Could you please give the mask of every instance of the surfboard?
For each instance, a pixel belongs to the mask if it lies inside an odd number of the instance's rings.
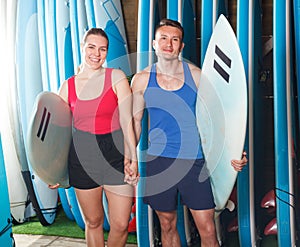
[[[64,212],[69,220],[74,221],[75,221],[75,219],[71,209],[72,207],[70,203],[69,199],[65,190],[65,188],[58,188],[58,191],[59,199],[61,203],[62,209],[63,207]]]
[[[293,1],[294,5],[293,8],[294,12],[294,28],[295,56],[296,63],[295,64],[296,68],[295,69],[296,73],[296,77],[297,83],[296,81],[297,89],[297,94],[299,98],[300,92],[300,23],[300,0],[295,0],[297,1]],[[297,224],[299,225],[299,215],[300,211],[298,210],[296,213]],[[299,173],[299,167],[298,170],[298,174],[297,178],[298,182],[298,187],[299,185],[300,180]],[[298,109],[298,122],[300,118],[300,112]],[[300,103],[298,99],[298,108],[299,110]],[[299,202],[295,204],[299,207]],[[298,239],[297,244],[299,244],[299,238],[296,239]],[[299,149],[299,141],[298,143],[298,151]],[[299,124],[300,126],[300,121]],[[298,157],[300,156],[295,156]]]
[[[85,5],[85,0],[71,0],[69,1],[70,9],[70,16],[71,30],[72,44],[74,67],[74,71],[76,71],[81,62],[80,44],[82,41],[83,36],[86,30],[88,29],[87,16]]]
[[[130,60],[128,54],[127,40],[126,36],[122,10],[121,4],[120,0],[110,0],[106,1],[92,0],[94,1],[88,0],[90,1],[86,1],[86,5],[88,22],[88,27],[100,27],[105,31],[108,36],[109,40],[109,51],[106,59],[107,67],[118,68],[122,70],[127,76],[132,75],[132,72]]]
[[[186,45],[182,52],[183,59],[195,64],[197,63],[196,58],[197,60],[196,45],[196,15],[195,8],[196,8],[195,4],[196,4],[194,0],[179,0],[175,1],[167,0],[167,18],[179,21],[182,25],[184,29],[184,37],[183,41]]]
[[[12,219],[10,213],[10,207],[7,182],[5,167],[4,164],[4,160],[2,147],[1,134],[0,136],[0,192],[1,198],[0,205],[1,209],[0,214],[0,239],[1,245],[6,246],[8,247],[13,246],[12,227]]]
[[[56,22],[57,36],[57,48],[60,52],[60,64],[56,63],[55,57],[53,57],[53,52],[50,56],[50,61],[51,65],[49,65],[48,52],[52,48],[47,46],[47,38],[50,33],[49,27],[49,23],[55,24],[53,22],[49,22],[46,18],[49,18],[49,13],[46,9],[46,5],[45,0],[37,1],[38,7],[38,29],[39,39],[40,55],[41,67],[43,86],[43,91],[54,91],[58,88],[57,84],[62,82],[55,82],[55,86],[53,89],[53,84],[50,80],[50,74],[49,76],[50,67],[56,69],[51,73],[51,77],[59,71],[63,72],[59,76],[64,77],[59,80],[63,80],[68,77],[73,73],[73,60],[72,62],[73,57],[70,53],[70,44],[71,40],[70,33],[70,24],[68,27],[68,22],[69,10],[68,6],[72,5],[60,0],[56,6],[56,8],[63,12],[58,15]],[[72,213],[70,208],[71,206],[68,199],[66,193],[63,188],[59,188],[58,192],[61,204],[66,215],[70,220],[74,220],[74,217]]]
[[[56,9],[57,1],[53,0],[44,0],[43,5],[45,16],[44,15],[45,34],[46,38],[47,54],[47,58],[46,56],[48,66],[49,78],[49,84],[50,88],[48,90],[53,92],[57,92],[59,88],[60,83],[61,83],[60,79],[61,79],[59,68],[59,64],[58,57],[59,59],[57,40],[57,29],[56,22],[57,16]]]
[[[237,172],[232,168],[230,160],[235,159],[240,159],[243,149],[245,137],[247,118],[247,91],[243,60],[240,51],[234,32],[229,23],[224,15],[220,15],[215,27],[208,45],[202,69],[202,74],[199,85],[196,109],[197,123],[199,130],[205,158],[211,181],[216,207],[216,218],[225,207],[236,180]],[[199,177],[200,181],[205,178],[200,173]],[[226,36],[226,42],[222,37]],[[222,179],[226,176],[226,180]]]
[[[228,8],[227,4],[228,4],[226,0],[203,0],[201,4],[201,30],[200,35],[201,39],[200,56],[200,64],[202,65],[203,63],[207,48],[207,47],[215,25],[217,20],[221,14],[225,15],[226,17],[228,14]]]
[[[215,24],[213,19],[214,7],[216,7],[216,0],[210,1],[212,0],[203,0],[201,3],[201,44],[200,61],[200,65],[202,66],[206,52],[209,41],[213,31],[213,28]]]
[[[29,2],[18,1],[17,18],[16,47],[17,86],[18,98],[18,103],[20,107],[20,120],[24,141],[23,139],[23,144],[27,153],[26,138],[29,116],[32,109],[35,97],[42,89],[42,80],[40,67],[39,44],[38,39],[37,10],[37,1],[27,1]],[[57,190],[51,190],[37,175],[33,173],[29,162],[26,158],[22,164],[22,173],[29,195],[41,224],[48,225],[53,223],[56,215],[57,199],[58,197]]]
[[[148,115],[145,111],[142,123],[142,131],[138,147],[138,167],[141,178],[137,186],[136,193],[136,213],[137,235],[138,246],[147,247],[154,246],[155,241],[154,236],[154,219],[153,210],[148,205],[144,204],[143,199],[145,182],[146,172],[146,166],[145,157],[148,146]],[[159,12],[157,0],[147,0],[145,1],[139,1],[138,10],[137,48],[137,71],[141,71],[146,67],[154,62],[154,59],[152,45],[152,41],[154,37],[154,29],[160,18],[156,19]]]
[[[276,201],[276,212],[278,232],[278,246],[296,246],[295,241],[295,235],[294,196],[292,149],[292,112],[291,99],[292,77],[292,56],[291,51],[292,47],[291,42],[291,5],[290,1],[285,2],[281,1],[274,1],[273,8],[273,14],[274,18],[273,23],[274,50],[273,55],[274,82],[273,86],[274,90],[274,126],[275,158],[275,171]]]
[[[46,33],[46,21],[45,4],[45,0],[42,0],[37,2],[37,8],[38,28],[39,47],[40,55],[41,70],[43,86],[43,90],[50,90],[51,86],[50,85],[50,80],[48,58],[47,36]]]
[[[184,31],[184,36],[183,41],[186,45],[183,50],[181,55],[181,59],[186,60],[192,63],[196,63],[196,39],[196,25],[195,0],[181,0],[175,1],[167,0],[167,18],[179,21],[183,27]],[[177,214],[177,228],[180,238],[182,246],[186,246],[190,244],[191,240],[191,235],[189,227],[190,223],[187,209],[180,202],[180,197],[179,199]]]
[[[253,108],[254,100],[253,93],[254,95],[253,87],[255,74],[255,70],[254,66],[256,66],[254,56],[254,48],[255,32],[258,36],[262,34],[255,29],[255,7],[258,3],[258,1],[251,1],[239,0],[237,3],[237,35],[245,67],[245,70],[248,83],[249,102],[247,134],[245,145],[245,150],[248,155],[248,165],[240,173],[237,180],[238,202],[238,217],[239,239],[242,246],[253,246],[256,242],[256,232],[254,200],[254,132],[253,134],[254,126],[254,112]]]
[[[58,88],[59,88],[63,81],[75,74],[74,73],[73,56],[72,47],[70,17],[70,8],[68,3],[64,1],[56,0],[56,17],[55,21],[56,27],[56,33],[57,53],[59,73],[59,77]]]
[[[50,92],[42,92],[36,97],[36,101],[33,108],[31,120],[30,120],[27,134],[28,158],[33,169],[36,173],[45,183],[53,185],[59,183],[61,187],[69,187],[67,163],[68,163],[68,153],[71,141],[72,133],[72,114],[69,106],[61,97],[54,93]]]
[[[186,60],[192,63],[196,63],[196,31],[195,2],[196,1],[190,0],[181,0],[175,1],[167,0],[167,18],[179,21],[182,25],[184,29],[184,36],[183,43],[187,44],[183,50],[181,55],[181,59]],[[177,215],[177,228],[180,238],[182,246],[186,246],[190,245],[191,241],[190,225],[188,211],[186,207],[181,204],[179,196],[178,200]]]
[[[54,16],[56,16],[54,24],[55,24],[55,28],[56,34],[54,38],[56,38],[56,46],[53,47],[57,49],[55,58],[56,60],[56,69],[59,73],[59,77],[58,88],[62,83],[62,82],[73,75],[77,68],[78,67],[74,63],[76,53],[73,52],[73,42],[76,42],[72,35],[72,25],[76,28],[74,20],[72,24],[71,19],[72,9],[70,9],[74,7],[74,1],[56,1],[55,6],[55,12]],[[71,210],[72,205],[71,205],[69,200],[68,195],[61,187],[58,191],[60,198],[60,200],[67,216],[73,220],[75,220],[74,216]],[[78,17],[76,14],[77,21],[78,23]],[[63,187],[65,187],[68,185],[64,184]],[[65,139],[69,141],[71,139]],[[67,176],[67,170],[65,174]]]
[[[300,20],[300,1],[298,0],[292,2],[295,4],[293,5],[294,23],[294,33],[295,47],[296,71],[297,85],[298,95],[300,95],[300,53],[300,24],[299,26]],[[300,120],[300,113],[299,111],[299,117],[298,117]],[[298,104],[298,108],[299,110],[299,106],[300,104]]]
[[[1,125],[2,133],[2,144],[4,155],[10,201],[11,213],[15,222],[20,223],[24,222],[27,218],[35,215],[35,213],[32,209],[32,205],[28,199],[28,192],[21,173],[21,163],[24,159],[24,155],[25,151],[22,147],[19,126],[19,110],[17,102],[16,76],[15,65],[15,57],[16,51],[15,47],[16,27],[16,23],[17,1],[1,1],[1,34],[3,43],[2,47],[1,54],[6,54],[9,49],[10,53],[10,56],[3,55],[0,60],[1,64],[0,69],[3,76],[2,78],[4,83],[0,83],[1,90],[0,91],[1,95],[2,115]]]

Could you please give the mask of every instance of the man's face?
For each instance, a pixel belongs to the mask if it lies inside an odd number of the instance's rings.
[[[182,41],[182,34],[180,30],[178,28],[170,26],[161,26],[156,32],[155,39],[153,42],[153,47],[155,50],[156,54],[158,57],[162,57],[166,59],[172,59],[176,58],[177,59],[184,46],[184,44]]]

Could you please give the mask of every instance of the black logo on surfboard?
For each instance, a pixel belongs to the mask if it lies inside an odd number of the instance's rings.
[[[44,141],[48,128],[50,120],[51,114],[52,113],[48,112],[47,108],[44,107],[43,113],[42,116],[39,127],[37,134],[37,137],[41,139],[41,141]]]
[[[231,68],[231,60],[216,44],[215,49],[215,53],[223,62],[226,67]],[[230,76],[222,66],[215,60],[214,61],[214,68],[219,74],[228,84]]]

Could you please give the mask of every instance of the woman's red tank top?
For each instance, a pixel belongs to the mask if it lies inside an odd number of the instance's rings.
[[[106,68],[105,74],[104,87],[101,95],[94,99],[88,100],[82,100],[77,97],[75,86],[75,76],[68,79],[68,99],[69,103],[73,116],[73,126],[77,129],[87,132],[95,134],[105,134],[110,133],[116,130],[120,129],[119,115],[118,104],[118,99],[115,93],[112,88],[112,82],[111,78],[112,70],[111,68]]]

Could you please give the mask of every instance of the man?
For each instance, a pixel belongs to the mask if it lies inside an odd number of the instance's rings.
[[[201,237],[201,246],[219,246],[216,236],[214,220],[214,201],[208,173],[204,165],[204,156],[202,152],[201,141],[196,123],[195,110],[196,106],[197,90],[200,80],[201,71],[198,67],[180,60],[179,55],[184,47],[183,39],[184,31],[179,22],[167,19],[163,19],[156,29],[153,45],[157,58],[157,63],[153,64],[134,76],[132,82],[134,123],[137,140],[139,140],[141,132],[141,125],[144,109],[148,109],[149,119],[149,147],[147,152],[146,183],[144,202],[150,205],[156,212],[160,221],[162,238],[162,245],[166,247],[170,246],[175,247],[180,246],[180,241],[176,226],[177,216],[176,212],[178,193],[181,197],[182,203],[188,207]],[[240,171],[248,160],[244,156],[242,160],[233,160],[232,164],[235,170]],[[201,173],[201,179],[198,178]]]

